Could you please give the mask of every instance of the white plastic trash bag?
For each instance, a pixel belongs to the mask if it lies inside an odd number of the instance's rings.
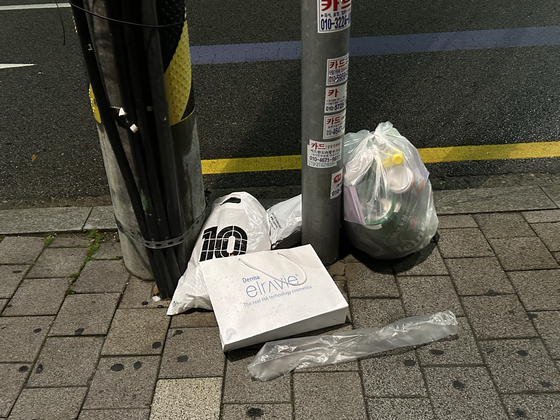
[[[271,246],[268,229],[267,214],[263,206],[251,195],[245,192],[235,192],[220,198],[214,201],[212,210],[202,229],[194,248],[185,273],[180,279],[167,312],[167,315],[176,315],[192,308],[212,309],[211,303],[200,266],[204,262],[219,258],[234,256],[259,251],[270,250]]]
[[[428,171],[424,165],[416,148],[394,128],[390,121],[378,125],[374,132],[363,130],[357,133],[350,133],[345,136],[343,153],[344,167],[343,185],[344,189],[344,226],[350,241],[354,246],[379,259],[391,259],[403,257],[425,247],[436,232],[438,223]]]
[[[285,248],[292,246],[300,242],[301,238],[302,214],[302,197],[301,194],[290,199],[278,203],[267,210],[270,237],[273,249],[278,247]]]

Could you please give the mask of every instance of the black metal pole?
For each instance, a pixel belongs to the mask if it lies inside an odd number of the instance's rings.
[[[99,130],[115,212],[128,223],[132,231],[123,223],[118,224],[121,237],[126,265],[125,244],[132,253],[131,258],[145,266],[144,260],[135,260],[136,256],[141,256],[144,248],[162,297],[171,297],[183,272],[202,223],[206,204],[203,186],[193,98],[191,94],[191,77],[185,4],[180,0],[142,0],[139,4],[130,0],[90,2],[76,0],[73,4],[76,26],[90,79],[95,102],[101,116]],[[130,206],[138,225],[141,239],[136,232],[134,220],[130,216]]]
[[[168,214],[169,226],[172,237],[176,237],[182,234],[183,219],[179,201],[179,192],[176,167],[174,157],[173,142],[168,111],[168,106],[164,78],[164,72],[160,40],[158,30],[150,27],[144,27],[143,30],[146,61],[149,79],[154,118],[162,167],[165,203]],[[158,25],[157,11],[153,0],[141,0],[142,23],[148,25]],[[178,280],[186,268],[187,263],[185,247],[183,242],[176,249],[179,265],[171,264],[170,268]]]

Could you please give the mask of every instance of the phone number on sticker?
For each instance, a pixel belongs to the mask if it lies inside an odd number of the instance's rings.
[[[325,112],[330,112],[342,110],[345,108],[346,103],[345,102],[334,105],[330,105],[332,106],[327,105],[325,108]]]
[[[308,159],[308,161],[324,163],[332,162],[336,162],[340,159],[339,158],[335,156],[335,157],[328,158],[328,157],[319,158],[315,156],[309,156]]]
[[[350,14],[339,17],[334,18],[320,19],[320,27],[321,31],[341,30],[345,29],[350,26]]]

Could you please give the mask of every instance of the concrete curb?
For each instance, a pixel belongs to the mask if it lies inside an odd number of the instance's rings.
[[[477,213],[484,213],[560,209],[560,188],[553,184],[525,186],[434,191],[434,201],[438,215],[451,215]],[[64,207],[0,210],[0,235],[31,234],[54,232],[67,233],[86,231],[94,229],[105,231],[117,229],[114,219],[112,206],[96,206],[94,207]],[[267,208],[279,200],[264,199],[260,201]]]

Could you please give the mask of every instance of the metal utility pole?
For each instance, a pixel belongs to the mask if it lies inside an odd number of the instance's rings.
[[[348,76],[351,0],[302,0],[302,168],[302,243],[312,245],[324,264],[332,264],[337,260],[342,199],[342,153],[345,130],[347,80]]]
[[[196,129],[185,6],[183,0],[144,0],[137,2],[130,0],[74,0],[72,4],[76,26],[90,81],[90,97],[97,124],[126,267],[135,275],[142,278],[155,278],[161,297],[172,297],[179,278],[183,273],[206,214],[198,140]]]

